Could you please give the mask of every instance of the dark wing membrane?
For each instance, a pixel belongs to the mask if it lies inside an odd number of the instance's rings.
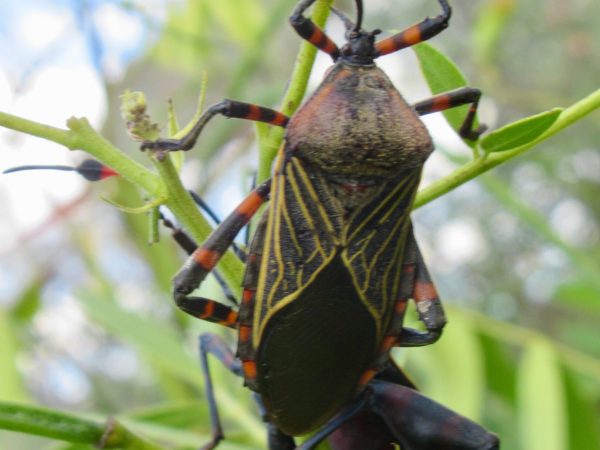
[[[378,324],[382,324],[379,333],[385,332],[388,324],[379,319],[389,318],[398,295],[403,258],[410,226],[410,211],[420,179],[421,168],[408,171],[400,178],[382,190],[377,200],[371,202],[353,215],[347,229],[345,250],[341,256],[349,269],[356,289]]]
[[[324,202],[320,199],[325,198],[323,182],[315,182],[320,175],[309,174],[297,158],[292,157],[280,168],[276,169],[272,184],[270,209],[265,234],[255,301],[255,311],[253,323],[253,340],[256,344],[262,331],[261,326],[268,322],[268,318],[295,299],[316,277],[325,266],[334,258],[339,239],[342,215],[339,204],[334,201]]]

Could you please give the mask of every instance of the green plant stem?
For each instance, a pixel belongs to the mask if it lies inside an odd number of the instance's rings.
[[[414,205],[415,209],[424,205],[483,173],[526,152],[541,142],[551,137],[600,107],[600,89],[565,109],[550,127],[536,139],[526,144],[505,152],[493,153],[476,158],[462,166],[449,175],[421,190],[418,194]]]
[[[82,150],[118,172],[123,177],[144,190],[150,195],[163,200],[184,227],[197,242],[202,242],[210,233],[212,229],[208,223],[199,212],[195,204],[182,185],[178,175],[168,156],[159,164],[154,164],[160,175],[155,174],[126,155],[97,133],[85,118],[72,118],[67,121],[68,129],[60,129],[22,118],[6,113],[0,112],[0,126],[44,138],[65,146],[72,150]],[[220,267],[226,280],[235,293],[240,293],[239,283],[243,272],[242,263],[229,251],[224,255]]]
[[[155,197],[164,198],[167,205],[197,242],[202,242],[211,231],[210,227],[198,212],[193,202],[181,184],[175,169],[168,158],[160,164],[156,164],[161,178],[122,153],[94,130],[86,119],[71,118],[68,122],[68,130],[61,129],[45,125],[9,114],[0,112],[0,126],[23,132],[54,141],[71,149],[82,149]],[[508,151],[481,156],[465,164],[449,175],[420,191],[415,202],[415,209],[448,192],[469,180],[527,151],[600,107],[600,89],[564,110],[552,126],[535,140],[527,144]],[[295,110],[302,100],[316,51],[313,46],[305,42],[299,54],[293,77],[281,108],[284,113],[290,114]],[[264,179],[269,176],[272,159],[280,145],[283,134],[283,129],[274,128],[267,133],[260,133],[262,138],[259,174],[259,179]],[[224,256],[220,266],[226,280],[235,292],[239,292],[239,281],[243,272],[242,265],[230,251]],[[330,0],[323,0],[316,3],[313,16],[316,23],[321,24],[325,21],[329,8]]]
[[[303,100],[317,51],[316,47],[304,40],[301,45],[292,74],[289,85],[281,104],[280,111],[289,116],[295,112]],[[270,177],[272,163],[282,142],[284,134],[284,129],[279,127],[270,127],[264,124],[257,124],[260,154],[257,178],[258,182],[263,181]],[[317,27],[324,28],[333,0],[316,0],[311,19]]]
[[[120,448],[128,450],[161,450],[162,448],[146,441],[131,432],[118,422],[112,419],[108,421],[106,425],[87,420],[71,415],[47,409],[14,403],[0,402],[0,428],[77,443],[87,443],[91,445],[101,445],[101,448]]]
[[[162,186],[158,176],[130,158],[97,133],[85,118],[72,118],[67,121],[68,129],[61,129],[53,127],[0,111],[0,126],[18,131],[52,141],[65,146],[71,150],[82,150],[93,156],[104,164],[114,169],[125,178],[144,189],[151,195],[160,196],[162,192]]]
[[[198,242],[204,241],[209,234],[213,231],[212,228],[200,213],[197,207],[183,185],[169,155],[166,155],[162,161],[158,161],[152,156],[152,160],[164,184],[166,195],[165,204],[177,218],[186,231]],[[240,280],[242,279],[244,268],[240,260],[229,250],[223,256],[219,264],[220,272],[235,296],[241,294]]]

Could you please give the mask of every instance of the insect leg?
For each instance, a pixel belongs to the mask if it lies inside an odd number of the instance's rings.
[[[200,336],[199,341],[200,357],[205,386],[205,391],[211,419],[212,435],[211,441],[201,448],[204,450],[210,450],[215,448],[224,437],[220,419],[207,357],[210,354],[217,358],[225,367],[237,376],[243,376],[241,361],[236,358],[234,354],[225,342],[219,336],[209,333],[205,333]],[[264,409],[260,396],[256,393],[255,398],[259,407],[261,414],[267,425],[268,431],[268,446],[269,450],[292,450],[296,448],[293,438],[283,433],[276,427],[266,419],[266,415]]]
[[[186,135],[179,139],[159,139],[155,141],[146,141],[142,143],[141,150],[169,151],[188,150],[194,146],[200,134],[204,127],[210,119],[219,114],[229,118],[238,118],[269,123],[269,124],[284,127],[287,125],[289,118],[283,114],[272,109],[251,104],[226,99],[219,103],[210,106],[201,116],[190,131]]]
[[[297,448],[293,437],[285,434],[269,421],[268,416],[261,397],[258,393],[254,393],[255,400],[258,406],[260,414],[267,427],[268,447],[269,450],[293,450]]]
[[[335,62],[340,56],[340,52],[337,46],[322,30],[313,23],[311,19],[305,17],[303,13],[313,4],[315,0],[304,0],[297,5],[290,18],[290,23],[297,33],[301,37],[331,56]]]
[[[395,436],[394,441],[400,444],[402,450],[437,450],[442,448],[446,449],[475,450],[499,450],[499,441],[497,437],[474,422],[424,396],[415,390],[399,385],[375,379],[367,386],[371,393],[369,397],[369,408],[386,422],[388,428]]]
[[[359,398],[344,409],[332,419],[328,422],[315,434],[298,446],[296,450],[312,450],[316,448],[318,444],[339,428],[349,420],[359,414],[367,402],[367,396],[363,393]]]
[[[332,450],[362,450],[366,449],[389,450],[393,450],[398,447],[393,444],[397,440],[383,418],[367,407],[345,422],[328,437],[327,441]],[[393,360],[388,359],[383,368],[376,374],[375,379],[384,381],[407,387],[417,390],[411,379],[396,364]]]
[[[482,93],[479,89],[468,87],[463,87],[455,90],[437,95],[417,103],[412,106],[420,116],[440,111],[467,104],[471,105],[462,125],[459,130],[459,135],[463,138],[471,140],[475,140],[488,128],[484,125],[480,125],[477,129],[473,130],[474,123],[479,101]]]
[[[223,340],[219,337],[209,333],[201,335],[199,339],[199,345],[201,365],[205,386],[205,392],[208,404],[211,419],[212,437],[211,441],[201,448],[204,450],[210,450],[215,448],[224,437],[213,387],[208,361],[207,354],[211,354],[217,358],[224,366],[236,375],[241,376],[241,365],[239,361]]]
[[[194,240],[182,229],[168,219],[161,213],[160,215],[160,219],[165,227],[170,229],[173,240],[190,256],[198,247]],[[233,304],[237,304],[238,302],[228,285],[218,271],[216,269],[213,274],[221,287],[227,299]],[[237,252],[241,252],[240,248],[234,247],[234,250],[239,257],[241,255]]]
[[[427,329],[425,332],[416,330],[409,328],[402,328],[397,345],[404,347],[421,346],[431,344],[438,340],[441,335],[442,330],[446,323],[446,318],[436,290],[423,259],[411,228],[409,235],[407,252],[414,260],[414,278],[412,286],[412,297],[415,302],[419,317]]]
[[[189,193],[192,198],[198,207],[208,215],[213,221],[216,225],[220,225],[221,221],[219,218],[209,205],[205,202],[201,196],[190,190]],[[241,261],[245,263],[247,258],[246,252],[235,243],[232,243],[232,248],[235,254],[239,257]],[[254,189],[256,186],[255,182],[252,187]],[[188,252],[189,255],[193,252]]]
[[[224,253],[231,245],[238,232],[245,226],[258,209],[267,199],[270,189],[270,180],[263,183],[253,190],[207,239],[201,246],[194,250],[182,268],[175,276],[173,282],[174,287],[173,296],[178,307],[192,315],[206,320],[219,322],[230,327],[235,327],[237,323],[237,313],[224,305],[199,297],[192,297],[188,295],[199,286],[206,276],[216,265]]]
[[[451,9],[446,0],[438,0],[443,12],[439,15],[434,17],[428,17],[422,21],[392,36],[377,42],[375,46],[378,56],[385,55],[416,44],[429,39],[443,31],[448,25],[451,14]]]

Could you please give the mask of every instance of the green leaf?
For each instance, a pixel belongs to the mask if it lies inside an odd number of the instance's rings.
[[[431,90],[433,95],[453,90],[467,85],[467,81],[465,77],[455,64],[447,57],[438,50],[427,43],[421,43],[412,47],[417,57],[424,76]],[[454,130],[457,131],[462,124],[467,114],[469,106],[464,105],[459,107],[453,108],[443,111],[443,115]],[[466,139],[464,142],[471,147],[474,147],[475,143]],[[477,119],[473,127],[477,128]]]
[[[597,401],[597,397],[587,395],[581,390],[582,383],[576,379],[575,375],[569,371],[565,371],[565,376],[564,381],[567,394],[567,404],[569,419],[569,432],[570,444],[569,448],[573,450],[582,449],[596,449],[600,448],[600,427],[598,427],[598,415],[594,405]]]
[[[163,448],[134,434],[119,422],[112,419],[105,423],[100,423],[84,419],[77,416],[50,409],[15,403],[0,402],[0,428],[77,443],[87,443],[93,445],[98,445],[106,449],[117,448],[125,450],[163,450]]]
[[[29,399],[23,385],[21,375],[17,369],[15,362],[19,345],[15,330],[14,321],[11,320],[11,315],[7,314],[3,309],[0,309],[0,399],[12,401],[24,401]]]
[[[514,404],[515,394],[516,370],[506,346],[499,341],[489,336],[482,334],[480,337],[485,357],[486,379],[488,383],[488,388],[499,396],[505,401],[510,404]]]
[[[22,323],[27,323],[32,320],[32,319],[40,307],[40,292],[47,281],[48,273],[42,273],[27,286],[25,290],[20,295],[10,312],[12,317],[13,318]]]
[[[567,420],[565,394],[561,371],[555,349],[546,339],[540,337],[532,339],[525,350],[518,368],[518,422],[520,435],[521,448],[529,450],[567,450]]]
[[[226,1],[212,1],[206,2],[205,6],[223,30],[223,33],[240,44],[246,46],[251,46],[253,41],[265,20],[267,15],[264,5],[253,0],[230,0]]]
[[[517,0],[490,0],[481,5],[473,26],[472,40],[475,51],[475,56],[482,64],[489,64],[494,60],[499,44],[502,44],[502,34],[517,8]]]
[[[79,297],[89,317],[116,336],[135,346],[145,358],[158,366],[167,373],[181,377],[197,387],[203,386],[200,365],[196,358],[184,350],[184,343],[172,330],[163,324],[151,318],[123,310],[114,303],[98,296],[88,293]],[[263,426],[259,419],[240,404],[239,398],[230,389],[225,389],[223,383],[215,384],[215,393],[222,411],[227,411],[228,415],[236,417],[237,424],[256,442],[260,442],[263,438]],[[236,377],[231,373],[232,378]]]
[[[0,402],[0,428],[48,437],[73,442],[87,442],[93,444],[99,441],[104,430],[102,425],[54,410],[26,405]]]
[[[449,319],[442,338],[434,345],[408,351],[408,367],[410,372],[413,366],[417,373],[423,374],[425,378],[416,382],[426,395],[448,407],[476,421],[480,419],[484,399],[485,381],[485,370],[481,345],[470,318],[454,309],[448,309]],[[441,376],[434,376],[430,374],[444,374]]]
[[[116,336],[135,346],[146,358],[173,375],[176,375],[185,379],[197,386],[201,386],[201,378],[198,364],[193,356],[185,351],[181,339],[169,328],[163,324],[149,317],[143,317],[138,314],[121,309],[113,302],[87,292],[78,296],[88,316],[97,323]]]
[[[562,284],[557,287],[553,295],[554,300],[566,306],[578,308],[585,313],[600,314],[600,288],[595,284],[584,278],[576,281],[568,282]]]
[[[558,118],[562,112],[564,108],[554,108],[554,109],[537,114],[517,121],[495,130],[483,138],[480,142],[481,146],[487,153],[507,151],[532,142],[545,132]]]

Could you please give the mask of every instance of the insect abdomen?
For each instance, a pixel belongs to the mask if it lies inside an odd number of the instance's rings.
[[[350,275],[339,257],[335,257],[303,291],[300,296],[273,316],[265,329],[257,354],[258,386],[271,420],[284,432],[291,435],[305,434],[319,427],[355,396],[362,373],[368,368],[374,357],[377,345],[373,318],[361,302],[354,288]]]

